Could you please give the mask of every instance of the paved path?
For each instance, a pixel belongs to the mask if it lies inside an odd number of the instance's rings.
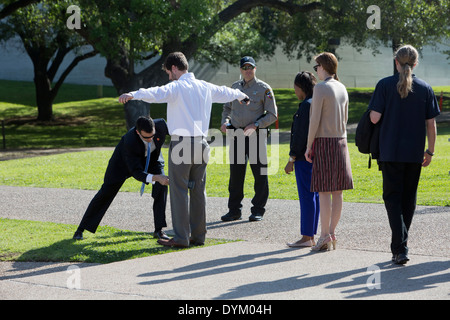
[[[390,233],[383,204],[344,203],[343,215],[338,228],[338,250],[313,254],[307,249],[290,249],[284,242],[297,240],[299,229],[299,201],[285,200],[269,200],[265,219],[260,222],[250,222],[246,219],[227,223],[219,222],[228,199],[209,197],[207,207],[208,238],[240,239],[244,241],[183,251],[103,265],[92,264],[34,263],[0,262],[0,299],[161,299],[168,300],[191,299],[220,300],[224,299],[257,300],[264,305],[264,300],[319,299],[450,299],[450,237],[449,233],[450,207],[418,207],[412,226],[409,244],[411,261],[405,266],[394,266],[390,261],[391,255],[389,251]],[[0,217],[59,222],[77,225],[95,191],[14,187],[0,186]],[[154,224],[149,214],[141,209],[143,202],[148,208],[152,201],[150,196],[140,198],[137,193],[119,193],[102,223],[124,229],[151,232]],[[249,215],[250,200],[244,199],[244,218]],[[71,289],[75,275],[79,281],[79,289]],[[170,213],[167,222],[171,227]]]

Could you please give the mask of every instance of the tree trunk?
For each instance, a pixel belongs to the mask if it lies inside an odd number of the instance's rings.
[[[120,61],[116,60],[108,59],[105,69],[105,76],[110,78],[118,94],[119,95],[140,89],[164,84],[168,82],[167,74],[161,70],[161,62],[162,58],[138,74],[130,71],[134,69],[130,66],[130,62],[125,56]],[[150,104],[142,101],[132,100],[124,105],[124,110],[127,129],[129,129],[135,125],[137,119],[141,116],[151,116],[151,109]]]
[[[46,72],[46,65],[44,66],[44,70],[40,70],[40,65],[35,66],[35,74],[34,81],[36,92],[36,100],[38,111],[38,115],[37,119],[40,121],[53,121],[53,112],[52,108],[54,97],[52,90],[51,82],[48,78]]]
[[[393,55],[394,57],[397,50],[398,50],[401,45],[401,40],[394,38],[392,40],[392,49]],[[398,72],[397,67],[396,69],[395,57],[393,60],[393,75],[397,74]]]
[[[136,121],[140,116],[151,116],[150,113],[150,104],[145,102],[136,100],[127,102],[124,106],[124,110],[127,129],[128,130],[136,125]]]

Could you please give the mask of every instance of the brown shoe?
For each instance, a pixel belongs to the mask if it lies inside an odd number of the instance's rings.
[[[175,241],[173,238],[169,240],[161,239],[159,239],[158,238],[157,243],[162,245],[164,246],[173,247],[185,248],[189,246],[187,246],[176,242]]]

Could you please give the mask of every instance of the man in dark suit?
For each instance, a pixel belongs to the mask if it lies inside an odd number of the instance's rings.
[[[153,120],[148,117],[140,117],[136,122],[136,126],[130,129],[122,138],[116,147],[107,167],[104,178],[104,182],[101,188],[91,201],[73,237],[76,240],[83,240],[83,230],[86,230],[95,233],[98,225],[126,179],[132,176],[137,180],[147,184],[152,183],[152,196],[154,200],[153,208],[155,228],[154,237],[161,239],[169,239],[162,229],[167,226],[165,216],[167,193],[169,181],[168,177],[164,175],[164,160],[161,154],[161,148],[168,133],[167,125],[164,119],[157,119]],[[151,153],[147,173],[145,169],[148,148],[150,148]]]

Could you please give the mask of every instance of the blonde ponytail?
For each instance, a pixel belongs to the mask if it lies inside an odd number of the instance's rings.
[[[400,65],[401,69],[399,72],[399,80],[397,84],[397,90],[401,98],[403,99],[407,97],[409,93],[413,91],[412,84],[413,83],[412,72],[413,67],[417,64],[418,60],[418,54],[417,50],[413,47],[409,45],[405,45],[398,49],[395,55],[395,58]]]
[[[399,72],[399,81],[397,84],[397,90],[403,100],[405,98],[408,96],[409,92],[412,92],[412,68],[407,63],[400,67],[402,68],[401,72]]]

